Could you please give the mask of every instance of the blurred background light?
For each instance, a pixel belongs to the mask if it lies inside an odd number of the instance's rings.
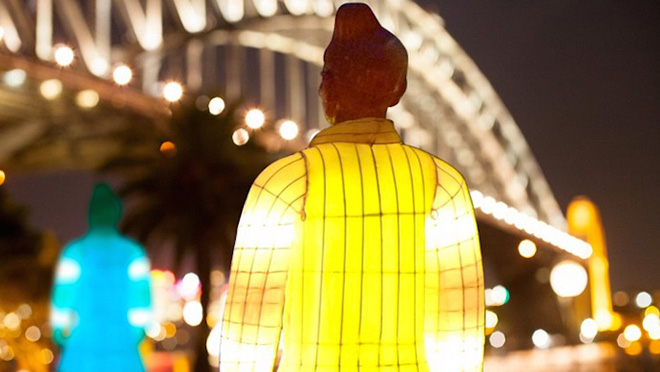
[[[63,88],[62,82],[57,79],[50,79],[43,81],[40,85],[40,92],[43,97],[48,100],[53,100],[60,96],[62,92]]]
[[[64,67],[70,66],[73,62],[75,56],[73,51],[68,45],[59,44],[54,47],[53,55],[56,63],[61,66]]]
[[[75,101],[78,106],[85,109],[89,109],[94,107],[99,103],[100,98],[97,92],[91,89],[87,89],[79,92],[76,96]]]
[[[167,101],[171,102],[175,102],[180,100],[183,94],[183,88],[181,84],[177,82],[172,81],[165,84],[163,91],[163,96]]]
[[[208,106],[209,113],[213,115],[218,115],[223,112],[226,106],[225,103],[223,99],[219,97],[214,97],[209,101]]]
[[[537,250],[536,244],[532,241],[528,239],[524,239],[519,243],[518,247],[518,251],[521,256],[525,258],[530,258],[534,256],[536,254]]]
[[[280,123],[279,128],[279,133],[282,138],[286,140],[291,140],[297,137],[299,130],[297,123],[291,120],[285,120]]]
[[[495,348],[500,348],[505,345],[506,339],[505,334],[499,331],[495,331],[490,335],[489,340],[490,345]]]
[[[250,109],[245,116],[245,122],[248,127],[253,129],[257,129],[263,126],[265,122],[265,118],[264,114],[261,110],[257,109]]]
[[[201,324],[203,316],[203,311],[201,302],[192,300],[194,301],[189,301],[184,305],[183,312],[183,316],[184,322],[193,327]]]
[[[128,66],[124,64],[120,64],[114,68],[113,73],[113,79],[116,84],[121,85],[125,85],[129,83],[132,79],[133,75],[132,70]]]
[[[645,308],[651,305],[652,303],[652,296],[647,292],[643,291],[639,293],[638,293],[635,299],[636,306],[640,308]]]
[[[21,69],[13,69],[4,73],[3,77],[3,81],[7,86],[16,88],[24,84],[26,80],[27,76],[26,72]]]
[[[543,349],[549,347],[551,343],[551,339],[549,335],[545,330],[541,329],[538,329],[533,333],[532,337],[532,341],[535,346],[535,347]]]
[[[588,278],[586,270],[584,267],[576,262],[569,260],[565,260],[560,262],[555,266],[553,268],[550,275],[550,283],[553,290],[559,297],[575,297],[581,294],[585,289],[588,282]]]
[[[250,137],[248,131],[242,128],[238,128],[240,129],[235,130],[232,135],[232,140],[236,146],[241,146],[248,142]]]

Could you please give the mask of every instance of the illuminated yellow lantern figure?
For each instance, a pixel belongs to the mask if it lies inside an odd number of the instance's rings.
[[[325,53],[320,92],[330,127],[320,132],[306,149],[269,165],[256,179],[248,195],[240,221],[232,265],[228,297],[224,313],[220,360],[220,371],[273,371],[281,348],[280,371],[477,371],[482,369],[484,333],[483,273],[476,224],[468,189],[462,176],[451,166],[424,151],[402,144],[392,122],[384,118],[388,107],[396,105],[406,88],[407,53],[398,39],[381,27],[369,7],[362,4],[345,4],[338,11],[332,40]]]

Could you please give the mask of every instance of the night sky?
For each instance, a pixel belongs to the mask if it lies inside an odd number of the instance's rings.
[[[658,0],[607,1],[597,0],[575,1],[568,0],[528,1],[422,0],[425,7],[440,14],[448,30],[486,76],[519,125],[563,211],[574,196],[582,194],[591,198],[600,208],[608,245],[613,289],[660,289],[660,229],[657,225],[660,208],[660,7]]]
[[[613,289],[660,289],[660,228],[655,226],[660,208],[660,128],[660,3],[656,0],[607,1],[587,0],[583,1],[555,0],[550,1],[422,0],[424,6],[442,16],[449,31],[486,76],[519,125],[563,210],[574,195],[588,195],[600,208],[609,249]],[[79,198],[71,197],[72,190],[90,190],[97,177],[83,173],[51,174],[39,176],[8,178],[7,186],[14,197],[32,208],[32,222],[39,227],[56,226],[60,238],[66,241],[83,232],[88,191],[80,193]],[[59,215],[82,222],[77,224],[65,223]]]

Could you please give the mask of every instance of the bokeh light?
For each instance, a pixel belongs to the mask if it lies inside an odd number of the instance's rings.
[[[63,44],[59,44],[54,47],[53,55],[56,63],[61,66],[64,67],[70,66],[73,62],[75,56],[73,50],[68,46]]]
[[[233,141],[235,145],[240,146],[244,145],[248,142],[250,137],[248,131],[242,128],[238,128],[240,129],[235,130],[232,135],[232,141]]]
[[[536,244],[532,241],[528,239],[524,239],[519,243],[518,247],[518,251],[521,256],[525,258],[530,258],[534,256],[536,254],[537,250]]]
[[[171,102],[175,102],[180,100],[183,94],[183,88],[181,84],[177,82],[173,81],[166,83],[163,89],[163,96],[167,101]]]
[[[120,64],[115,67],[113,71],[113,79],[116,84],[121,85],[126,85],[132,80],[133,74],[132,70],[128,66],[124,64]]]
[[[27,76],[26,72],[21,69],[13,69],[4,73],[3,78],[3,83],[10,87],[16,88],[24,84],[26,80]]]
[[[641,329],[636,325],[632,324],[625,327],[623,334],[626,340],[630,342],[638,341],[641,338],[642,334]]]
[[[495,348],[500,348],[505,345],[506,339],[505,334],[499,331],[495,331],[490,335],[489,340],[490,345]]]
[[[53,100],[60,96],[62,92],[63,88],[62,82],[57,79],[50,79],[42,82],[39,89],[41,94],[45,99],[49,100]]]
[[[245,122],[248,127],[253,129],[257,129],[263,126],[265,122],[265,115],[261,110],[257,109],[251,109],[246,113],[245,118]]]
[[[99,94],[95,91],[91,89],[87,89],[79,92],[76,96],[75,101],[78,106],[85,109],[89,109],[95,107],[98,103],[100,99]]]
[[[575,297],[581,294],[586,288],[588,281],[587,273],[584,267],[576,262],[569,260],[565,260],[557,264],[552,270],[550,276],[550,283],[553,290],[559,297]]]
[[[582,321],[580,328],[580,334],[584,339],[589,340],[593,340],[597,334],[598,332],[598,325],[597,323],[594,319],[588,318]]]
[[[184,322],[191,326],[196,326],[202,323],[203,317],[203,311],[201,303],[198,301],[189,301],[184,305],[183,312],[183,316]]]
[[[638,293],[635,299],[636,306],[640,308],[645,308],[651,305],[653,300],[651,295],[647,292],[643,291],[643,292]]]
[[[280,123],[279,128],[279,133],[282,138],[286,140],[291,140],[297,137],[299,130],[297,123],[291,120],[285,120]]]
[[[174,157],[176,154],[177,150],[176,146],[173,142],[169,141],[165,141],[161,143],[159,150],[164,156],[169,157]]]
[[[223,99],[219,97],[214,97],[209,101],[208,106],[209,113],[216,116],[222,113],[226,107],[225,103]]]
[[[541,329],[538,329],[533,333],[532,337],[532,341],[535,346],[535,347],[543,349],[549,347],[551,343],[551,339],[550,336],[545,330]]]
[[[492,311],[486,309],[485,314],[485,324],[486,328],[494,328],[497,326],[499,319],[497,315],[497,314]]]
[[[4,184],[6,179],[6,173],[2,170],[0,170],[0,186]]]

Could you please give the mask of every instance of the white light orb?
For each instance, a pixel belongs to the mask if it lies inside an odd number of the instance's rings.
[[[588,282],[588,276],[584,267],[576,262],[569,260],[565,260],[557,264],[552,270],[550,276],[550,283],[553,290],[559,297],[575,297],[584,292]]]
[[[502,285],[497,285],[490,290],[489,295],[486,302],[491,302],[486,306],[500,306],[506,304],[509,300],[510,295],[508,290]]]
[[[551,343],[551,339],[549,334],[544,330],[542,329],[538,329],[533,333],[532,337],[532,341],[535,346],[535,347],[543,349],[549,347]]]
[[[594,319],[588,318],[581,323],[580,332],[581,336],[582,335],[587,339],[594,339],[598,332],[598,325],[597,323]]]
[[[108,61],[104,58],[100,57],[96,57],[92,62],[90,68],[90,72],[97,76],[103,76],[108,72],[109,66]]]
[[[80,92],[76,95],[75,101],[78,106],[85,109],[89,109],[94,107],[99,103],[100,98],[97,92],[91,89],[87,89]]]
[[[536,253],[537,252],[537,248],[536,244],[532,241],[528,239],[524,239],[519,243],[518,247],[518,251],[521,256],[525,258],[529,258],[533,257]]]
[[[286,140],[291,140],[297,137],[299,130],[298,125],[294,121],[290,120],[286,120],[280,123],[279,129],[279,133],[282,138]]]
[[[33,325],[33,326],[28,327],[26,331],[25,332],[25,336],[28,341],[34,342],[38,341],[41,337],[41,331],[38,327]]]
[[[17,329],[20,327],[21,323],[21,318],[15,313],[11,312],[4,317],[3,322],[4,326],[9,329],[12,330]]]
[[[643,320],[642,326],[646,331],[650,332],[656,329],[660,330],[660,318],[657,314],[651,313],[645,316]]]
[[[61,66],[64,67],[70,66],[73,62],[75,56],[73,51],[68,45],[59,44],[54,47],[53,55],[56,63]]]
[[[183,88],[181,84],[177,82],[172,81],[165,84],[163,91],[163,96],[167,101],[171,102],[175,102],[180,100],[183,94]]]
[[[203,316],[203,311],[201,303],[198,301],[189,301],[184,305],[183,312],[183,316],[184,322],[193,327],[201,324]]]
[[[257,109],[251,109],[246,113],[245,118],[246,125],[250,128],[257,129],[263,126],[265,122],[265,115],[261,110]]]
[[[132,80],[133,74],[132,70],[128,66],[124,64],[120,64],[115,67],[113,71],[113,79],[116,84],[121,85],[126,85]]]
[[[643,292],[638,293],[635,299],[635,302],[638,308],[645,308],[651,305],[653,300],[651,295],[647,292],[643,291]]]
[[[221,325],[217,325],[213,327],[206,341],[206,346],[208,354],[215,357],[219,356],[221,337]]]
[[[40,85],[40,92],[43,97],[48,100],[53,100],[60,96],[62,92],[63,88],[62,82],[57,79],[50,79],[43,81]]]
[[[240,146],[244,145],[248,142],[250,137],[248,131],[242,128],[238,128],[240,129],[235,130],[232,135],[232,141],[233,141],[235,145]]]
[[[498,323],[499,318],[498,318],[497,314],[492,311],[486,309],[485,314],[485,322],[486,328],[495,328]]]
[[[3,77],[3,81],[7,86],[15,88],[20,86],[24,84],[26,80],[27,76],[26,72],[21,69],[13,69],[6,72]]]
[[[632,324],[627,326],[624,330],[623,334],[626,340],[630,342],[638,341],[641,338],[642,334],[641,329],[636,325]]]
[[[490,345],[495,348],[500,348],[504,345],[506,341],[506,337],[503,333],[499,331],[495,331],[490,335],[489,340]]]
[[[190,272],[185,275],[184,276],[179,284],[178,283],[177,290],[181,297],[187,300],[191,300],[195,298],[199,290],[200,286],[200,281],[198,276],[194,273]]]
[[[0,27],[0,41],[1,43],[4,37],[5,31],[3,27]]]
[[[218,97],[214,97],[209,101],[208,106],[209,113],[216,116],[222,113],[226,107],[225,101],[222,98]]]

